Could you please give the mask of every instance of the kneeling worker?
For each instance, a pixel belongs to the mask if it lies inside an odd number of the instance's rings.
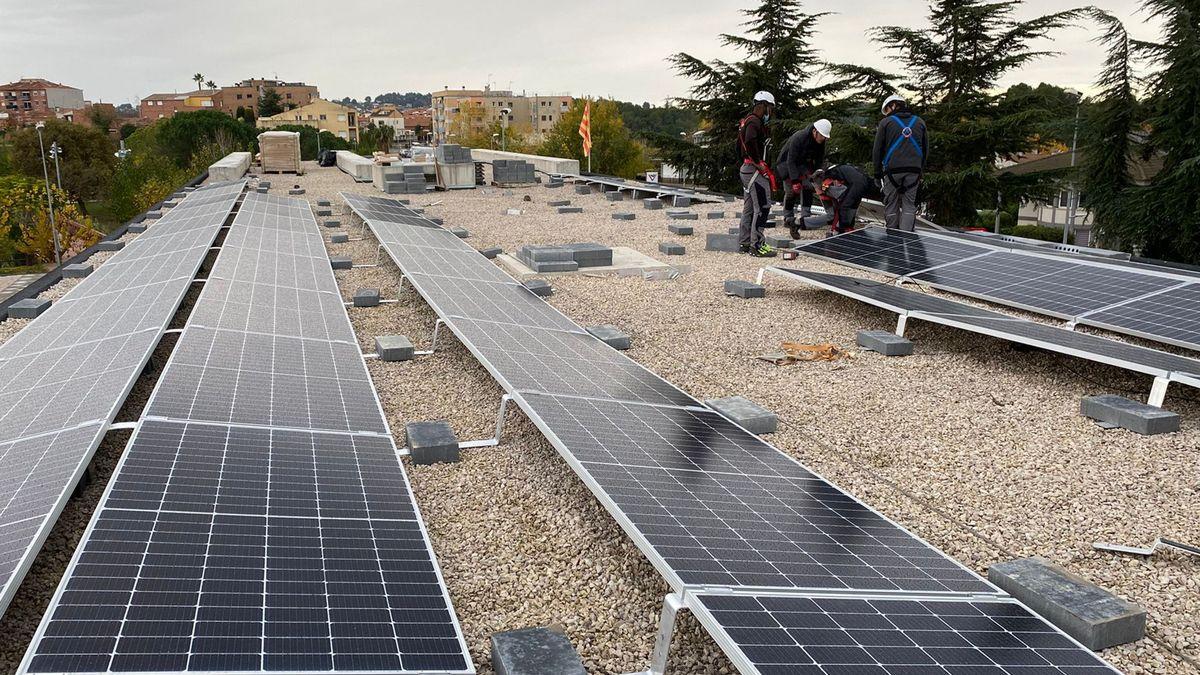
[[[824,225],[829,225],[831,229],[830,235],[845,233],[854,229],[858,207],[871,185],[870,179],[861,171],[851,165],[841,164],[813,173],[812,180],[816,194],[821,199],[826,214],[804,219],[805,229],[816,229]]]

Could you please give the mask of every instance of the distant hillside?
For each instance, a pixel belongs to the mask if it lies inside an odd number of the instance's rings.
[[[338,101],[340,104],[360,108],[368,108],[372,106],[388,103],[396,105],[402,108],[426,108],[431,106],[431,97],[428,93],[408,92],[402,94],[398,92],[389,92],[376,97],[368,96],[361,101],[357,99],[346,97]]]

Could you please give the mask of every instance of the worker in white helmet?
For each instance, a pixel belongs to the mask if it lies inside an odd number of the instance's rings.
[[[826,119],[820,119],[812,124],[794,133],[784,145],[777,160],[776,171],[783,184],[784,223],[793,239],[799,238],[800,223],[812,215],[814,192],[810,176],[823,165],[826,143],[831,134],[831,122]],[[801,221],[796,220],[795,205],[798,198],[801,203]]]
[[[874,173],[883,193],[885,209],[885,221],[887,228],[914,232],[916,219],[917,196],[928,153],[926,123],[911,111],[905,99],[899,95],[891,95],[882,103],[881,112],[884,116],[878,125],[873,151]]]
[[[774,250],[766,244],[763,230],[769,217],[771,206],[771,196],[775,188],[775,177],[766,160],[769,142],[766,126],[775,107],[775,98],[770,92],[760,91],[754,95],[752,111],[739,124],[737,144],[741,162],[738,172],[744,188],[744,204],[740,227],[740,251],[756,257],[770,257],[775,255]]]

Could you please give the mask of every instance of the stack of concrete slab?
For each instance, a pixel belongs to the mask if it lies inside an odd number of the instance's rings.
[[[436,147],[436,159],[439,164],[452,164],[473,163],[471,149],[454,144],[443,144]]]
[[[393,164],[389,165],[375,165],[373,169],[374,177],[374,185],[387,194],[420,194],[425,192],[427,186],[423,165],[417,164]]]
[[[374,162],[370,159],[362,156],[350,151],[340,150],[336,152],[336,164],[338,168],[350,176],[357,182],[371,182],[373,178],[372,173],[372,169]]]
[[[266,131],[258,135],[260,151],[260,159],[263,173],[272,172],[302,173],[300,142],[300,134],[296,132],[280,131]]]
[[[575,271],[581,268],[611,266],[613,262],[613,253],[611,248],[597,243],[585,242],[557,245],[532,245],[521,247],[516,256],[531,269],[538,273]]]
[[[520,160],[499,159],[492,162],[493,183],[502,184],[523,184],[536,182],[535,169],[534,164]]]
[[[249,169],[252,161],[252,154],[248,152],[233,152],[226,156],[209,167],[209,177],[211,181],[233,181],[241,179]]]
[[[581,172],[578,160],[527,154],[494,150],[472,149],[472,156],[474,161],[491,162],[498,160],[520,160],[533,164],[537,170],[546,174],[563,175],[577,175]]]
[[[444,144],[437,147],[436,154],[438,184],[445,189],[470,189],[475,187],[476,181],[475,165],[472,159],[470,149],[454,144]]]

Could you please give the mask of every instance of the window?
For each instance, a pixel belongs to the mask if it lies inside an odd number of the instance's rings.
[[[1065,208],[1069,207],[1070,203],[1070,193],[1064,190],[1060,192],[1057,206],[1061,208]]]
[[[344,114],[339,114],[337,117],[338,121],[346,121],[346,115]],[[326,118],[324,117],[326,116],[322,115],[322,119]]]
[[[292,99],[292,95],[291,93],[287,93],[286,96],[287,99]]]
[[[325,114],[321,114],[320,113],[319,118],[321,121],[325,121],[327,119],[327,115]]]
[[[236,98],[237,100],[241,100],[243,97],[243,95],[239,93],[240,94],[236,94]]]

